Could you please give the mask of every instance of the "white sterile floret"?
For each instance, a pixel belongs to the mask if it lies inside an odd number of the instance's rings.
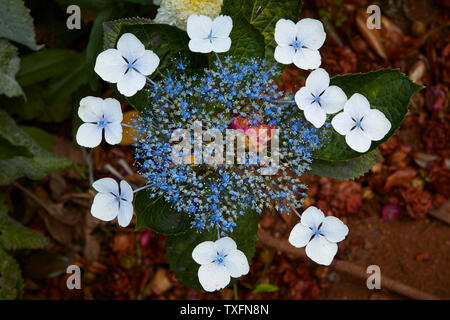
[[[298,68],[306,70],[311,69],[315,69],[319,67],[321,63],[321,57],[318,50],[324,43],[326,36],[322,22],[318,20],[309,18],[305,18],[295,23],[291,20],[281,19],[277,21],[275,28],[275,40],[278,45],[275,50],[274,55],[275,60],[283,64],[289,64],[294,63]]]
[[[370,104],[366,97],[358,93],[354,93],[344,106],[344,110],[333,118],[331,123],[334,129],[340,134],[345,136],[346,143],[354,150],[358,152],[363,153],[369,150],[371,145],[371,141],[379,141],[391,130],[391,123],[383,113],[376,109],[370,109]]]
[[[292,230],[289,237],[289,242],[297,248],[306,247],[306,255],[315,262],[322,265],[330,265],[338,249],[337,242],[344,240],[348,233],[349,229],[342,221],[335,217],[331,216],[326,217],[321,210],[313,206],[312,206],[305,210],[301,217],[301,222],[296,225]]]
[[[332,114],[341,111],[347,99],[347,97],[341,88],[333,85],[329,87],[330,79],[328,74],[323,68],[318,68],[310,73],[307,79],[304,87],[300,88],[295,95],[295,100],[299,108],[304,111],[305,118],[317,128],[320,128],[325,122],[327,113]]]
[[[133,216],[133,207],[132,203],[133,199],[133,191],[130,185],[123,179],[120,183],[120,191],[119,189],[119,185],[113,178],[103,178],[94,182],[92,186],[98,193],[95,197],[91,209],[91,214],[96,218],[105,221],[111,221],[117,217],[119,225],[123,227],[128,226]]]
[[[114,145],[120,143],[122,139],[122,128],[121,124],[123,117],[120,103],[116,99],[110,98],[104,99],[96,97],[88,96],[81,99],[78,111],[78,115],[84,123],[79,128],[76,135],[76,140],[79,145],[86,147],[93,148],[99,145],[102,141],[103,129],[105,133],[105,139],[109,144]]]
[[[121,94],[128,97],[132,96],[144,87],[146,82],[146,77],[152,74],[158,66],[160,61],[159,57],[152,50],[146,50],[143,44],[137,37],[130,33],[125,33],[119,39],[117,43],[117,49],[108,49],[100,53],[97,57],[94,69],[97,74],[105,81],[112,83],[117,83],[117,88]]]
[[[235,241],[228,237],[223,237],[216,241],[206,241],[201,243],[195,247],[192,253],[192,257],[197,263],[201,265],[198,271],[198,275],[200,283],[205,291],[211,292],[225,288],[230,283],[230,277],[237,278],[248,273],[249,271],[249,265],[246,256],[242,251],[238,250]]]
[[[193,52],[207,53],[211,52],[222,53],[228,51],[231,46],[231,39],[229,36],[233,26],[231,17],[221,15],[213,20],[207,16],[192,14],[187,21],[187,33],[190,38],[189,49]]]

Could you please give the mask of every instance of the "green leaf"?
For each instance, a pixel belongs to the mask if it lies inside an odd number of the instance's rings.
[[[350,74],[333,77],[330,82],[330,85],[336,85],[343,89],[349,99],[355,93],[359,93],[365,96],[371,104],[371,108],[377,109],[384,113],[391,123],[392,127],[388,134],[380,141],[372,141],[370,150],[374,150],[381,144],[387,140],[400,126],[407,112],[409,103],[412,96],[423,87],[414,83],[404,74],[397,69],[383,69],[367,73]],[[329,131],[329,138],[324,146],[316,152],[315,156],[319,159],[324,160],[346,160],[359,157],[361,154],[351,149],[345,142],[345,136],[340,135],[331,127]]]
[[[381,155],[377,148],[358,157],[348,160],[342,160],[332,161],[317,159],[312,162],[310,171],[307,172],[310,174],[314,174],[320,176],[342,180],[355,179],[363,175],[367,172],[381,159]]]
[[[131,19],[123,19],[110,22],[104,23],[104,37],[105,49],[110,48],[116,48],[116,44],[121,35],[128,32],[132,33],[144,44],[145,48],[151,50],[157,54],[160,59],[160,63],[157,70],[153,76],[159,73],[173,68],[172,60],[181,56],[189,61],[191,69],[202,69],[208,65],[208,60],[207,55],[198,54],[190,52],[188,46],[189,38],[186,32],[170,25],[153,23],[150,19],[142,18],[133,18]],[[147,93],[142,89],[137,94],[130,98],[122,96],[122,98],[130,103],[135,108],[139,110],[151,104]]]
[[[2,0],[0,3],[0,36],[11,40],[29,47],[31,50],[37,50],[42,46],[38,46],[35,41],[35,36],[33,20],[30,14],[30,10],[26,8],[23,0]]]
[[[279,290],[280,289],[276,286],[271,284],[261,283],[263,284],[258,284],[254,290],[253,289],[253,293],[271,292],[275,292]]]
[[[169,203],[161,197],[156,199],[151,199],[148,190],[143,190],[137,193],[134,204],[134,208],[136,215],[136,230],[144,228],[148,228],[157,232],[171,235],[180,233],[186,231],[190,226],[190,218],[184,213],[178,212],[171,208]]]
[[[170,269],[174,272],[177,279],[186,286],[199,290],[202,289],[198,279],[197,273],[200,266],[192,259],[192,251],[197,245],[204,241],[215,241],[217,238],[215,230],[199,232],[191,228],[187,232],[177,235],[168,236],[166,240],[166,254]],[[257,239],[258,220],[260,216],[255,212],[249,211],[237,219],[235,229],[229,236],[237,243],[237,248],[245,254],[248,260],[249,265],[254,255]]]
[[[14,258],[10,255],[0,246],[0,299],[5,300],[13,300],[21,297],[23,292],[23,280],[21,274],[20,268]]]
[[[17,48],[4,39],[0,39],[0,94],[4,94],[8,97],[12,97],[19,96],[23,95],[23,92],[15,77],[18,72],[20,68],[20,58],[18,57],[18,53]]]
[[[26,86],[37,83],[50,78],[62,75],[67,75],[74,67],[74,62],[79,60],[80,54],[72,50],[64,49],[52,49],[50,50],[44,50],[27,55],[22,58],[21,67],[17,77],[18,82],[23,86]]]
[[[74,92],[83,85],[88,83],[88,79],[90,67],[86,62],[84,54],[79,54],[77,59],[72,62],[72,68],[70,72],[51,79],[46,88],[45,92],[43,93],[43,97],[46,104],[51,105],[55,103],[63,101],[66,99]]]
[[[29,154],[27,156],[14,154],[12,158],[0,160],[0,185],[6,185],[18,178],[26,176],[32,179],[39,179],[54,171],[68,167],[73,163],[69,160],[55,155],[43,149],[21,129],[16,125],[14,121],[4,110],[0,110],[0,137],[11,145],[21,148],[25,148]]]
[[[250,58],[264,58],[264,39],[257,29],[250,24],[242,15],[238,15],[233,18],[233,28],[230,37],[232,41],[231,47],[229,51],[224,54],[233,56],[237,60],[244,60]]]
[[[28,249],[39,249],[44,247],[48,243],[44,235],[38,232],[31,229],[25,227],[5,213],[0,212],[0,246],[7,250]]]
[[[233,23],[234,21],[234,16],[240,14],[263,35],[265,44],[265,56],[270,62],[275,62],[273,56],[276,45],[274,38],[275,23],[282,18],[291,20],[297,23],[302,5],[302,1],[298,0],[224,0],[222,8],[223,13],[233,16]]]
[[[50,152],[52,152],[53,148],[53,144],[55,139],[54,135],[50,134],[43,130],[37,127],[27,126],[20,126],[20,130],[21,129],[27,134],[42,148]]]
[[[89,66],[89,82],[92,90],[96,90],[98,83],[98,78],[95,73],[94,69],[96,58],[103,48],[103,24],[109,20],[113,17],[113,7],[104,10],[98,14],[93,25],[89,36],[89,40],[88,45],[86,49],[86,61]]]

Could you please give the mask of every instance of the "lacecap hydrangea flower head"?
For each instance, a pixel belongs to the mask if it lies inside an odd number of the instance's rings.
[[[116,44],[98,55],[95,70],[102,79],[115,85],[118,92],[131,101],[137,93],[146,99],[139,106],[139,115],[132,125],[123,123],[121,106],[117,100],[86,97],[80,102],[79,115],[84,122],[77,134],[77,141],[81,146],[94,147],[100,144],[104,134],[107,144],[117,144],[122,137],[122,126],[131,126],[134,134],[135,166],[146,183],[133,189],[129,183],[106,178],[95,181],[93,187],[98,192],[91,209],[92,215],[107,222],[117,218],[120,226],[125,227],[131,223],[133,215],[133,200],[142,224],[168,234],[167,254],[170,265],[176,264],[175,273],[198,268],[196,282],[206,291],[220,290],[228,285],[230,281],[248,273],[251,256],[248,243],[256,238],[257,227],[239,224],[266,210],[285,214],[296,213],[301,221],[290,231],[289,242],[297,248],[305,247],[306,253],[317,264],[330,265],[337,252],[337,243],[344,240],[350,230],[343,222],[313,207],[307,208],[301,216],[296,210],[302,207],[307,186],[302,183],[302,174],[323,170],[334,173],[332,154],[324,152],[340,142],[339,157],[345,151],[353,161],[368,151],[391,131],[391,122],[379,108],[370,105],[373,100],[377,106],[381,100],[368,99],[362,93],[349,89],[346,81],[338,85],[321,66],[320,50],[326,38],[322,22],[308,18],[296,22],[280,18],[273,31],[273,40],[278,44],[272,57],[282,65],[273,64],[262,57],[239,56],[239,51],[233,51],[233,18],[220,13],[221,1],[190,1],[162,0],[156,21],[175,25],[186,30],[186,47],[190,52],[207,57],[208,63],[200,69],[191,66],[190,58],[178,52],[169,62],[158,55],[158,47],[152,44],[160,38],[154,37],[143,42],[130,32],[118,35]],[[280,77],[283,64],[291,64],[309,71],[305,85],[294,94],[281,91],[275,80]],[[186,250],[191,253],[186,261],[179,258]],[[154,207],[161,203],[163,210]]]

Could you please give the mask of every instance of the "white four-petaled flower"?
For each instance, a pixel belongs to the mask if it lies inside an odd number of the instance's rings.
[[[207,53],[212,52],[221,53],[229,50],[231,46],[231,39],[229,36],[233,25],[231,17],[220,15],[213,20],[208,16],[192,14],[188,19],[187,24],[187,33],[191,40],[189,42],[189,49],[193,52]]]
[[[124,180],[120,181],[120,191],[119,189],[119,185],[113,178],[103,178],[93,182],[93,187],[98,193],[95,197],[91,209],[92,216],[104,221],[111,221],[117,217],[119,225],[123,227],[128,226],[133,216],[133,207],[132,203],[133,199],[133,191],[130,185]]]
[[[305,70],[318,68],[321,63],[321,57],[318,50],[324,43],[326,36],[322,22],[318,20],[309,18],[305,18],[295,23],[291,20],[281,19],[277,21],[275,28],[275,40],[278,45],[275,50],[274,55],[275,60],[283,64],[289,64],[294,63],[297,67]]]
[[[249,272],[249,265],[246,256],[242,251],[238,250],[235,241],[228,237],[223,237],[214,242],[212,241],[206,241],[201,243],[195,247],[192,253],[192,257],[197,263],[201,265],[198,271],[198,275],[200,283],[205,291],[211,292],[225,288],[230,283],[230,277],[234,277],[236,278],[246,274]]]
[[[79,145],[86,147],[93,148],[97,146],[101,143],[103,131],[105,131],[105,140],[112,145],[120,143],[122,139],[122,128],[121,123],[123,116],[120,103],[116,99],[108,98],[104,100],[101,98],[89,96],[82,99],[78,110],[78,115],[82,121],[86,122],[79,127],[76,136],[76,140]]]
[[[363,153],[369,150],[372,141],[379,141],[388,133],[391,128],[391,123],[383,113],[376,109],[370,109],[370,104],[366,97],[358,93],[354,93],[344,106],[344,110],[333,118],[331,123],[334,129],[340,134],[345,136],[346,143],[354,150],[358,152]]]
[[[317,128],[320,128],[325,122],[327,113],[330,114],[335,113],[341,110],[347,100],[347,97],[341,88],[334,86],[329,86],[330,80],[328,73],[323,68],[318,68],[310,73],[310,74],[306,80],[306,85],[295,93],[295,100],[299,108],[304,111],[305,118]]]
[[[152,74],[156,69],[160,61],[159,57],[152,50],[146,50],[145,47],[137,37],[130,33],[125,33],[119,39],[117,43],[117,49],[108,49],[99,54],[97,57],[94,69],[97,74],[105,81],[112,83],[117,83],[117,88],[121,94],[128,97],[132,96],[144,87],[146,82],[146,77]]]
[[[335,217],[331,216],[326,217],[321,210],[313,206],[312,206],[305,210],[301,217],[301,222],[296,225],[292,230],[289,237],[289,242],[294,246],[298,248],[306,246],[306,255],[315,262],[322,265],[330,265],[338,249],[337,243],[343,240],[347,236],[349,229],[342,221]]]

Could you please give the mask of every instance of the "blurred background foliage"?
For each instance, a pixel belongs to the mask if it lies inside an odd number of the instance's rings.
[[[7,186],[17,179],[25,176],[31,179],[40,179],[56,170],[74,166],[72,160],[52,153],[55,137],[59,135],[60,123],[67,131],[78,127],[78,117],[73,117],[80,97],[91,95],[101,95],[104,91],[98,77],[94,72],[95,57],[103,50],[103,22],[131,16],[145,16],[154,15],[156,8],[151,0],[65,0],[43,1],[2,0],[0,4],[0,186]],[[11,299],[20,298],[23,292],[23,282],[19,266],[13,256],[14,250],[40,249],[46,245],[46,238],[40,233],[27,228],[8,216],[8,207],[5,202],[5,195],[0,188],[0,299]],[[82,8],[80,29],[69,29],[65,24],[72,13],[66,9],[71,5],[77,5]]]

